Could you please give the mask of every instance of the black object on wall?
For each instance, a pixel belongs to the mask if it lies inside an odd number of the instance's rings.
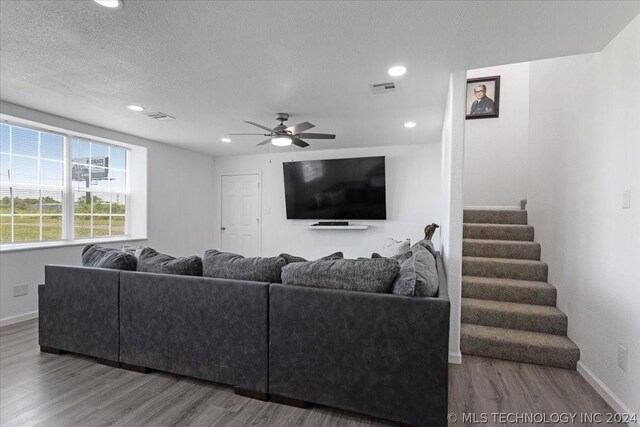
[[[372,157],[288,162],[283,163],[287,219],[341,220],[358,219],[386,219],[385,156]]]

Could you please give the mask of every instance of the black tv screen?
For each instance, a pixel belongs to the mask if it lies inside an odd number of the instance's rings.
[[[339,220],[360,219],[386,219],[385,156],[374,157],[288,162],[283,163],[287,219]]]

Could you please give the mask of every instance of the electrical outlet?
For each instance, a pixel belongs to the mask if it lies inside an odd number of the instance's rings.
[[[18,285],[13,287],[13,296],[16,297],[27,295],[29,290],[28,285],[29,284],[24,284],[22,285]]]
[[[631,190],[624,190],[623,193],[623,209],[630,209],[631,201],[630,199],[631,195]]]
[[[626,372],[627,366],[627,359],[628,353],[626,348],[619,344],[618,346],[617,363],[620,368],[624,371]]]

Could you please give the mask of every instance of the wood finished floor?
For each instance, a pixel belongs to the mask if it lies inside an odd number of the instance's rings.
[[[380,426],[393,424],[363,416],[320,406],[303,409],[236,396],[230,387],[159,372],[142,374],[97,364],[94,359],[71,354],[58,356],[39,352],[37,341],[37,321],[33,320],[0,329],[0,426],[40,425],[45,426],[187,426]],[[465,356],[462,365],[450,365],[450,411],[461,417],[463,413],[517,412],[522,413],[609,413],[611,409],[577,372],[560,369],[469,356]],[[485,424],[455,423],[450,425],[497,425],[491,422]]]

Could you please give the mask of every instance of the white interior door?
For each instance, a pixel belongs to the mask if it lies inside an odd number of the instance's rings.
[[[221,251],[236,253],[247,257],[260,255],[260,201],[259,174],[247,174],[245,175],[222,175],[222,206],[221,229]]]

